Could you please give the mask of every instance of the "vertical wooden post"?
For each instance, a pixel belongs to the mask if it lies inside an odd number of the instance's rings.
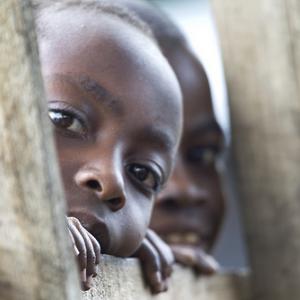
[[[237,0],[212,0],[221,40],[230,100],[232,124],[233,150],[241,204],[244,212],[252,272],[253,300],[275,300],[300,299],[300,120],[300,2],[296,0],[253,0],[249,1]]]
[[[230,101],[232,124],[233,150],[241,202],[244,211],[252,271],[253,299],[273,300],[300,299],[300,120],[300,21],[300,3],[296,0],[255,0],[251,1],[235,0],[213,0],[223,51]]]
[[[0,0],[0,161],[0,299],[8,300],[67,299],[74,300],[79,299],[78,279],[71,248],[69,244],[64,216],[63,196],[56,161],[50,128],[48,123],[39,64],[34,28],[34,24],[30,7],[30,0]]]

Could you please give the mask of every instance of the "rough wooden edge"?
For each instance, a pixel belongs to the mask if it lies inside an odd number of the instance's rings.
[[[74,300],[79,299],[78,279],[71,248],[69,244],[64,216],[63,196],[50,127],[47,115],[41,76],[30,0],[1,0],[0,5],[0,154],[0,184],[1,188],[0,207],[0,298],[5,300],[70,299]]]
[[[221,300],[250,300],[249,295],[248,275],[244,272],[227,274],[222,274],[211,277],[200,277],[193,274],[190,270],[177,266],[176,267],[170,282],[170,287],[168,292],[155,296],[151,295],[149,290],[144,284],[139,264],[135,259],[120,259],[108,256],[105,256],[99,267],[99,275],[95,278],[92,289],[87,292],[82,292],[82,300],[120,300],[118,299],[135,300],[139,299],[146,300],[154,299],[161,300]]]

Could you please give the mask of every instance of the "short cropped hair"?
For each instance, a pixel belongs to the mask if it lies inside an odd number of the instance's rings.
[[[169,18],[169,16],[162,11],[155,5],[143,0],[115,0],[115,2],[119,4],[124,6],[130,10],[150,27],[152,31],[154,36],[163,52],[173,49],[180,45],[186,45],[187,41],[184,35],[177,25]]]
[[[51,0],[46,2],[41,0],[33,0],[33,5],[36,22],[36,29],[39,37],[44,37],[46,34],[47,24],[44,24],[41,20],[41,16],[49,11],[60,11],[75,7],[79,8],[86,11],[96,12],[113,16],[134,27],[147,36],[156,43],[156,40],[153,36],[151,28],[147,24],[134,14],[124,7],[120,5],[114,4],[110,1],[100,0]]]

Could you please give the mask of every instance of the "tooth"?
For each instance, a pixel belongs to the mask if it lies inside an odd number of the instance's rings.
[[[190,232],[191,233],[187,233],[185,236],[185,242],[189,244],[196,244],[199,240],[198,235],[196,233]]]
[[[169,234],[167,238],[168,242],[173,243],[180,243],[181,241],[182,240],[180,235],[176,233],[171,233],[173,234]]]

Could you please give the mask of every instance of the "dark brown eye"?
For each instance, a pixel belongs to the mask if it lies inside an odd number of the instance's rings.
[[[148,189],[151,189],[155,191],[158,189],[159,183],[158,175],[153,171],[149,168],[138,164],[134,164],[129,166],[128,167],[128,171],[130,175],[134,177],[134,179],[141,183],[142,185]]]
[[[189,150],[187,158],[192,163],[196,163],[200,164],[204,166],[209,166],[214,165],[218,157],[219,153],[218,149],[215,148],[217,147],[198,146],[200,147],[195,147]]]
[[[70,132],[75,133],[79,135],[83,135],[85,133],[85,129],[81,122],[77,117],[65,112],[56,110],[50,110],[48,114],[49,114],[49,117],[52,122],[57,128],[66,130]]]

